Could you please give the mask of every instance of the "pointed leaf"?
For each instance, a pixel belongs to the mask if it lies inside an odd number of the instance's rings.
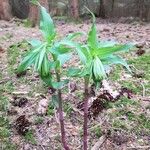
[[[126,61],[122,58],[119,56],[111,55],[103,59],[101,59],[102,62],[107,65],[108,63],[108,65],[119,64],[123,65],[125,68],[126,66],[126,68],[130,73],[131,71],[131,70]]]
[[[132,49],[133,45],[118,45],[111,47],[107,47],[99,48],[96,52],[96,56],[100,56],[98,57],[102,58],[112,54],[116,52],[123,51],[128,51],[131,47]]]
[[[102,63],[98,57],[95,57],[94,61],[93,62],[93,73],[96,80],[101,80],[102,78],[106,78],[106,75],[104,67]]]
[[[81,69],[75,68],[69,68],[67,73],[68,75],[68,76],[72,77],[76,77],[81,73]]]
[[[52,95],[52,106],[53,104],[54,108],[58,108],[59,106],[59,100],[58,95]]]
[[[112,47],[118,44],[117,43],[117,42],[113,40],[109,41],[103,41],[103,40],[99,42],[99,48],[104,47]]]
[[[20,65],[19,66],[17,70],[18,73],[25,71],[26,69],[34,63],[36,59],[38,54],[39,48],[35,49],[31,51],[28,53],[27,54],[24,58]]]
[[[54,26],[53,21],[50,16],[47,12],[47,10],[42,6],[40,6],[40,28],[46,40],[49,42],[55,37],[55,30]]]
[[[66,80],[59,82],[52,82],[52,87],[56,89],[60,89],[64,87],[64,85],[69,83],[69,80],[66,79]]]
[[[91,30],[89,33],[88,38],[88,44],[92,50],[99,48],[98,47],[98,41],[97,36],[96,27],[94,23],[93,24]]]
[[[82,35],[85,35],[85,33],[81,32],[75,32],[77,33],[72,33],[68,35],[65,39],[68,40],[72,40]]]
[[[63,54],[59,55],[57,59],[60,63],[61,66],[71,59],[72,55],[71,53],[66,53],[68,54]]]
[[[41,45],[42,44],[40,40],[32,39],[33,40],[29,40],[28,43],[33,47],[37,47]]]

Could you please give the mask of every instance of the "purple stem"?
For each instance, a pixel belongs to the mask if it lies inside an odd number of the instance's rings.
[[[59,105],[58,109],[59,115],[59,119],[61,130],[61,138],[63,146],[65,150],[70,150],[68,146],[67,147],[66,139],[66,135],[64,125],[63,108],[62,110],[62,94],[61,89],[58,89],[58,93]],[[60,77],[59,72],[56,72],[57,82],[60,82]]]
[[[87,150],[88,146],[88,140],[87,142],[88,134],[87,130],[88,126],[88,106],[89,92],[88,85],[89,87],[89,79],[87,78],[85,78],[85,85],[84,89],[85,87],[84,92],[84,120],[83,131],[84,129],[83,138],[83,150]]]

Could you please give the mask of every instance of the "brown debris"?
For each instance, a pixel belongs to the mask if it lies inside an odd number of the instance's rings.
[[[126,95],[128,95],[126,96],[130,99],[132,98],[132,94],[133,94],[132,90],[128,89],[123,87],[123,89],[122,87],[118,95],[114,98],[111,94],[106,91],[105,91],[101,94],[98,96],[97,97],[93,102],[89,109],[89,118],[93,117],[93,118],[97,117],[99,113],[103,111],[103,110],[107,108],[109,102],[114,102],[120,99],[121,96]]]
[[[98,97],[96,100],[94,100],[90,108],[89,109],[89,118],[93,117],[95,119],[101,111],[105,109],[107,104],[107,101],[99,99]]]
[[[131,99],[133,94],[132,90],[128,89],[129,88],[122,87],[121,89],[120,96],[125,95],[127,95],[127,98],[130,99]],[[120,97],[119,96],[119,98],[120,98]]]
[[[10,107],[12,108],[9,108],[7,112],[9,116],[10,115],[17,115],[18,112],[17,111],[14,107]]]
[[[109,137],[112,142],[119,146],[123,144],[128,142],[129,138],[129,137],[126,136],[125,133],[116,132],[111,135],[109,136],[111,137]]]
[[[14,101],[12,103],[13,106],[24,107],[26,107],[24,106],[28,103],[28,99],[24,97],[19,97],[15,96],[13,97]]]
[[[145,76],[144,72],[142,72],[136,73],[136,71],[133,75],[133,77],[138,78],[143,78]]]
[[[4,50],[0,45],[0,53],[4,52]]]
[[[72,93],[76,91],[77,90],[77,86],[75,82],[70,82],[68,86],[69,86],[69,90],[70,92],[68,93]]]
[[[141,55],[145,54],[145,50],[141,49],[140,49],[135,53],[139,56],[141,56]]]
[[[31,124],[28,120],[25,115],[22,115],[18,117],[15,122],[15,127],[18,133],[18,134],[23,135],[27,134],[26,133],[26,131],[27,133]]]
[[[57,90],[52,87],[48,87],[48,93],[50,94],[54,94],[56,91]]]
[[[19,78],[26,75],[27,71],[24,71],[20,73],[16,73],[16,76]]]

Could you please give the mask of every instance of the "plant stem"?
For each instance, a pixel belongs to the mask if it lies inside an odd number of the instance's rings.
[[[63,146],[65,150],[70,150],[68,146],[67,147],[66,139],[66,135],[64,127],[64,119],[63,115],[62,102],[62,94],[61,89],[58,89],[57,92],[58,92],[57,95],[58,93],[59,105],[58,109],[59,115],[59,119],[61,130],[61,136],[62,140],[61,138]],[[59,71],[56,71],[57,82],[60,82],[60,76]]]
[[[84,120],[83,131],[84,129],[83,138],[83,149],[86,150],[87,150],[88,144],[87,138],[88,136],[87,127],[88,129],[88,106],[89,92],[89,86],[88,88],[89,84],[89,78],[86,78],[85,76],[85,80],[84,83],[85,81],[84,90]]]

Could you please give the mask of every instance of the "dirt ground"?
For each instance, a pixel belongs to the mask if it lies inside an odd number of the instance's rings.
[[[107,106],[103,106],[97,115],[89,117],[88,131],[89,149],[91,149],[97,141],[102,142],[100,150],[146,150],[150,149],[150,24],[140,22],[132,22],[128,24],[122,23],[114,23],[107,20],[97,20],[97,31],[99,39],[116,40],[122,43],[135,43],[135,48],[130,52],[122,55],[127,59],[133,71],[133,75],[130,75],[128,72],[124,71],[122,67],[118,66],[110,73],[109,82],[113,90],[119,91],[123,87],[130,91],[130,97],[128,94],[124,94],[121,98],[114,102],[108,102]],[[16,69],[20,61],[21,57],[30,47],[26,41],[34,38],[38,39],[42,39],[42,37],[38,27],[33,28],[25,27],[25,24],[18,21],[12,21],[8,22],[0,20],[0,101],[0,149],[9,150],[13,149],[24,150],[62,150],[57,110],[49,103],[48,107],[45,114],[41,115],[38,114],[38,109],[40,101],[50,101],[51,91],[42,83],[37,74],[32,72],[32,68],[27,71],[25,76],[18,77],[15,72]],[[82,84],[82,80],[77,80],[71,79],[70,83],[76,85],[77,89],[70,93],[66,87],[63,94],[64,106],[65,125],[67,136],[67,140],[71,150],[82,150],[82,136],[83,112],[81,107],[82,101],[82,95],[83,89]],[[81,31],[88,32],[91,25],[90,21],[86,21],[83,23],[66,23],[63,21],[56,21],[56,27],[59,34],[58,38],[64,37],[66,34]],[[86,38],[81,38],[80,41],[86,42]],[[71,63],[76,63],[74,58]]]

